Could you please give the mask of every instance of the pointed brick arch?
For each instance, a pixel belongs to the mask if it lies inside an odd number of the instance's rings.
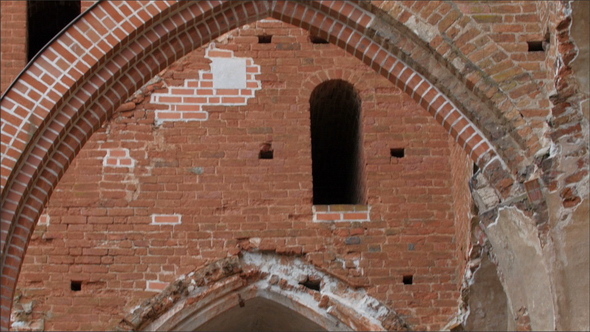
[[[336,330],[373,331],[407,331],[411,327],[396,311],[370,296],[364,288],[354,287],[345,281],[326,273],[300,258],[267,253],[242,251],[239,256],[231,256],[208,264],[172,282],[159,293],[140,304],[112,330],[125,331],[153,331],[198,330],[209,321],[237,306],[243,306],[245,302],[258,298],[269,300],[309,319],[320,327],[329,331]],[[299,280],[314,280],[316,288],[312,288]]]
[[[29,240],[38,218],[56,185],[86,141],[110,116],[115,108],[153,76],[189,52],[234,28],[270,16],[314,32],[358,58],[407,93],[435,117],[484,171],[501,196],[506,198],[513,194],[514,177],[501,151],[496,149],[483,128],[479,128],[435,85],[388,50],[392,46],[367,32],[375,17],[356,3],[337,1],[316,2],[256,1],[244,2],[222,1],[152,1],[103,1],[93,7],[44,50],[8,90],[1,100],[2,122],[2,149],[1,180],[2,188],[1,233],[2,247],[1,266],[2,308],[1,323],[3,328],[8,327],[13,294]]]

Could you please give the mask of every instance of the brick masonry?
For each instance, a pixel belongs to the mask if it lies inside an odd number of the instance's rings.
[[[373,285],[372,297],[391,302],[415,326],[437,329],[456,306],[460,276],[452,225],[465,218],[453,213],[450,150],[454,144],[442,127],[410,98],[356,59],[331,45],[311,44],[309,33],[275,20],[266,20],[228,34],[226,43],[216,42],[216,48],[203,47],[181,59],[160,75],[163,79],[145,91],[153,90],[131,109],[119,112],[89,140],[55,190],[47,210],[53,221],[43,233],[36,233],[30,248],[47,256],[58,240],[48,241],[59,227],[67,227],[68,235],[60,237],[58,246],[67,252],[58,260],[52,260],[48,279],[36,277],[36,267],[28,263],[35,255],[27,255],[21,280],[25,290],[31,282],[41,282],[48,295],[69,298],[69,291],[60,296],[51,292],[52,286],[69,287],[70,280],[104,282],[109,294],[120,294],[129,299],[121,309],[121,314],[153,292],[160,290],[179,275],[213,259],[219,259],[240,250],[262,250],[307,255],[313,263],[357,285]],[[354,84],[362,99],[363,126],[368,205],[313,206],[309,120],[309,95],[317,83],[314,78],[347,80]],[[213,104],[205,106],[209,116],[207,121],[158,123],[161,97],[192,82],[190,77],[204,77],[209,69],[212,50],[237,57],[249,54],[259,64],[262,87],[244,106]],[[46,318],[46,327],[58,329],[71,322],[71,316],[66,321],[54,303],[37,303],[37,310],[56,312],[55,318]],[[117,319],[109,314],[78,326],[83,329],[107,326]],[[275,157],[271,160],[258,160],[259,146],[271,141]],[[397,160],[389,155],[391,147],[405,147],[405,157]],[[257,34],[272,34],[274,43],[257,45]],[[96,309],[81,302],[76,309],[82,316]],[[414,275],[414,285],[402,284],[402,275]],[[79,296],[103,296],[88,292],[84,283]],[[407,309],[410,298],[414,298],[411,311]],[[83,250],[75,249],[83,242]]]
[[[135,160],[129,157],[129,149],[124,149],[118,148],[120,149],[107,149],[107,153],[103,161],[103,166],[110,167],[127,167],[131,168],[135,166]]]
[[[337,222],[361,222],[370,221],[370,206],[360,205],[314,205],[312,209],[313,213],[313,221],[318,222],[330,221]]]
[[[471,175],[469,157],[481,167],[484,187],[474,188],[492,195],[479,206],[488,221],[501,201],[535,216],[543,242],[557,223],[572,224],[574,212],[587,201],[587,148],[570,142],[587,142],[587,118],[582,117],[577,103],[585,97],[577,92],[570,65],[577,53],[571,37],[568,4],[558,2],[485,4],[460,2],[374,1],[370,3],[326,2],[309,4],[256,2],[235,4],[212,10],[218,3],[155,2],[145,6],[130,2],[102,2],[41,55],[2,98],[2,326],[7,328],[10,305],[25,249],[31,240],[19,282],[30,291],[15,304],[14,315],[45,324],[44,311],[71,318],[60,321],[53,316],[44,326],[50,329],[105,329],[121,311],[106,308],[106,303],[120,309],[150,295],[148,282],[168,283],[186,266],[201,266],[207,261],[244,250],[268,250],[282,254],[305,255],[309,261],[375,293],[393,306],[405,307],[400,312],[415,329],[439,329],[456,304],[469,249],[470,207],[466,178]],[[363,98],[367,203],[371,208],[367,221],[314,223],[314,207],[310,205],[310,189],[306,105],[311,89],[326,79],[344,79],[354,84]],[[207,47],[188,52],[232,28],[270,15],[287,23],[266,19],[218,39],[215,45],[225,57],[251,59],[260,69],[261,88],[251,100],[236,94],[241,105],[199,104],[194,116],[208,121],[166,121],[156,115],[171,108],[149,98],[200,83],[215,70],[205,58]],[[3,1],[0,7],[2,15],[2,92],[24,67],[25,2]],[[386,277],[423,274],[424,264],[429,264],[428,279],[415,278],[415,287],[386,284]],[[74,297],[53,297],[68,292],[70,280],[79,280],[83,290],[114,289],[97,297],[75,292]],[[182,211],[182,224],[151,224],[151,215],[175,215]],[[549,30],[549,49],[532,54],[524,50],[526,42],[544,40]],[[257,160],[259,146],[273,143],[274,160]],[[336,45],[311,45],[300,26]],[[407,157],[397,161],[388,156],[389,148],[406,147]],[[536,323],[534,308],[518,307],[517,315],[524,311],[531,327]],[[271,45],[257,43],[258,34],[274,34]],[[30,308],[36,295],[51,297],[45,302]],[[34,225],[42,211],[52,223]],[[548,206],[545,199],[557,193],[559,203]],[[162,80],[143,85],[163,70]],[[97,304],[104,312],[98,319],[93,313]],[[564,215],[560,221],[550,221],[551,215]],[[391,262],[393,251],[401,261]],[[94,3],[83,0],[83,9]]]
[[[166,93],[155,93],[151,95],[151,104],[169,105],[167,109],[157,109],[155,119],[157,125],[167,121],[206,121],[209,113],[202,109],[206,106],[226,105],[231,106],[247,105],[248,99],[255,97],[255,92],[261,88],[261,82],[255,78],[260,72],[260,66],[256,65],[252,58],[236,58],[231,50],[215,49],[213,44],[207,48],[205,58],[212,60],[211,66],[219,67],[216,73],[212,70],[201,70],[198,74],[198,79],[187,79],[181,87],[170,87]]]

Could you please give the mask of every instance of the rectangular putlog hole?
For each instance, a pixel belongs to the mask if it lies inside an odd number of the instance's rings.
[[[390,156],[393,158],[403,158],[405,155],[405,149],[403,148],[394,148],[390,149]]]
[[[259,159],[273,159],[273,150],[267,151],[263,151],[261,150],[259,154]]]
[[[302,285],[307,288],[319,292],[321,289],[321,280],[319,279],[310,279],[309,277],[304,281],[298,283],[301,285]]]
[[[274,150],[272,148],[272,144],[267,142],[268,143],[263,143],[261,146],[259,154],[259,159],[273,159],[274,154]]]
[[[258,35],[258,43],[261,44],[270,44],[272,41],[272,35],[268,35],[264,34],[265,35]]]
[[[80,281],[76,281],[72,280],[71,283],[70,287],[72,291],[81,291],[82,287],[82,282]]]
[[[412,285],[413,283],[413,275],[404,275],[402,279],[403,283],[403,284],[408,285]]]
[[[543,45],[543,41],[527,41],[528,47],[528,52],[543,52],[544,50]]]

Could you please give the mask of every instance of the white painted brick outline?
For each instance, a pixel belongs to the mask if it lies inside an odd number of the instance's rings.
[[[151,224],[156,225],[172,225],[181,224],[182,215],[178,214],[153,214],[152,216],[152,220]]]
[[[50,216],[48,214],[44,213],[45,214],[41,214],[38,221],[38,225],[49,225],[50,223]]]
[[[313,222],[366,222],[370,221],[370,206],[358,205],[315,205],[312,207],[313,215]]]
[[[116,167],[135,167],[135,160],[132,158],[130,156],[129,150],[124,148],[114,148],[112,149],[107,149],[107,154],[103,160],[103,166]]]
[[[253,58],[244,58],[234,57],[233,51],[229,50],[216,49],[213,43],[207,48],[205,58],[211,59],[211,70],[200,70],[198,80],[186,79],[182,87],[169,87],[167,93],[154,93],[151,97],[151,104],[169,105],[167,110],[155,110],[155,121],[157,125],[170,121],[204,121],[208,119],[208,113],[202,109],[204,105],[215,106],[219,105],[232,106],[246,105],[248,100],[254,97],[256,91],[261,89],[261,81],[255,78],[260,72],[260,66],[255,64]]]
[[[160,292],[166,288],[169,284],[168,282],[163,282],[156,280],[148,280],[146,283],[146,291]]]

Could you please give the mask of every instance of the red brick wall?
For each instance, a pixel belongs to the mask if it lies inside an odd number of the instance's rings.
[[[244,250],[268,250],[286,254],[303,254],[314,264],[354,284],[366,287],[371,295],[395,309],[415,329],[441,329],[456,311],[464,264],[460,246],[466,242],[464,197],[470,162],[455,148],[449,146],[449,135],[426,111],[374,71],[333,45],[312,44],[306,31],[275,21],[262,21],[233,32],[216,43],[216,48],[232,50],[236,57],[251,57],[261,70],[262,89],[244,106],[204,106],[208,120],[191,122],[167,122],[155,127],[155,110],[167,107],[150,103],[150,92],[164,93],[172,86],[182,86],[186,79],[199,79],[199,70],[209,70],[204,47],[181,59],[160,75],[164,81],[156,82],[132,99],[86,144],[57,187],[45,211],[50,223],[38,225],[28,250],[18,285],[15,320],[44,323],[47,330],[80,329],[103,330],[113,328],[132,308],[181,275],[210,262]],[[349,80],[361,95],[366,187],[371,220],[366,222],[313,222],[309,106],[310,89],[305,86],[315,78]],[[261,144],[272,141],[273,160],[258,160]],[[274,35],[271,44],[258,44],[257,34]],[[404,159],[391,158],[391,148],[405,148]],[[23,314],[22,305],[35,300],[32,314]],[[82,291],[70,290],[70,281],[82,281]],[[413,275],[413,285],[403,285],[402,276]]]
[[[466,2],[457,2],[457,6],[467,15],[479,24],[480,28],[507,53],[503,56],[497,55],[492,58],[498,61],[500,66],[508,69],[508,60],[512,61],[525,71],[531,74],[531,80],[539,83],[538,90],[542,90],[546,96],[551,95],[553,90],[552,71],[554,56],[550,56],[556,48],[555,36],[551,36],[548,51],[529,51],[528,42],[544,41],[547,32],[555,30],[549,24],[554,18],[550,20],[547,14],[554,15],[557,10],[555,1],[542,1],[534,2],[526,1]],[[546,119],[549,114],[549,100],[542,98],[535,98],[538,104],[519,111],[530,121],[530,128],[541,129],[546,127]],[[509,77],[516,77],[520,72],[514,71],[512,73],[508,72]]]

